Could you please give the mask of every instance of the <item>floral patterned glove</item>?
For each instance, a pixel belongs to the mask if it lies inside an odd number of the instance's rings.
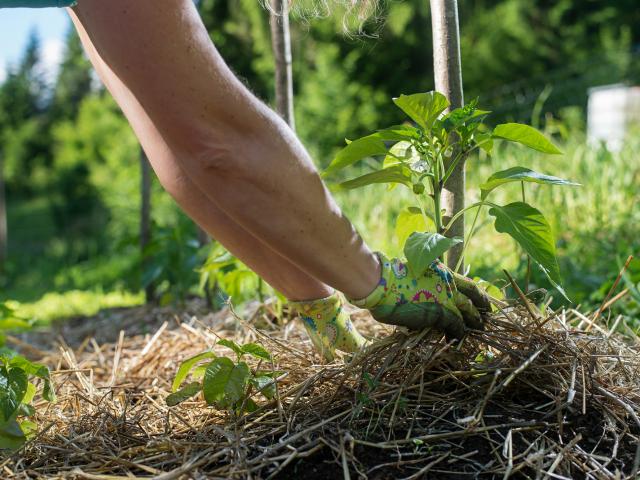
[[[368,342],[355,328],[348,313],[343,310],[343,299],[337,292],[329,297],[312,301],[290,302],[291,306],[298,312],[304,324],[306,330],[316,350],[328,361],[332,361],[335,357],[335,350],[351,353],[357,351]]]
[[[486,293],[479,289],[472,280],[453,273],[440,262],[433,262],[424,274],[417,276],[412,275],[406,263],[398,259],[389,260],[383,254],[378,253],[382,270],[380,282],[374,291],[362,300],[349,300],[356,306],[370,310],[373,317],[383,323],[408,327],[415,330],[429,327],[433,327],[443,331],[451,338],[461,338],[466,328],[482,329],[483,323],[479,310],[487,311],[491,308]]]

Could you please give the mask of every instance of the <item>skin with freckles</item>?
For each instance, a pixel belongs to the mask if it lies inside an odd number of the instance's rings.
[[[163,0],[163,8],[157,8],[157,0],[83,0],[74,10],[74,20],[97,68],[135,129],[161,181],[187,212],[215,238],[287,296],[299,300],[325,297],[335,288],[354,298],[363,298],[374,289],[380,277],[378,260],[342,213],[322,182],[308,154],[295,135],[279,117],[250,93],[232,73],[219,55],[190,0]]]
[[[71,17],[76,27],[86,52],[104,84],[121,107],[140,141],[161,183],[186,213],[206,231],[229,248],[234,255],[240,258],[266,281],[291,300],[300,300],[322,298],[330,296],[332,289],[304,272],[236,223],[202,192],[183,171],[179,160],[164,140],[153,123],[140,104],[124,84],[100,57],[75,14],[70,10]]]

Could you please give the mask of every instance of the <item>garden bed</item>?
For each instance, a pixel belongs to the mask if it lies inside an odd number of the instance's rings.
[[[59,401],[39,404],[37,418],[41,432],[22,449],[1,462],[3,478],[170,479],[231,478],[380,479],[403,478],[636,478],[640,460],[640,343],[621,321],[615,334],[576,311],[549,312],[545,319],[520,308],[509,308],[492,315],[484,332],[472,332],[460,345],[448,344],[438,332],[403,333],[377,324],[363,312],[354,312],[363,331],[380,339],[365,352],[346,362],[320,365],[298,322],[278,322],[267,308],[260,307],[241,318],[229,310],[210,315],[193,316],[164,309],[142,308],[119,311],[116,321],[99,323],[116,341],[102,343],[98,331],[63,330],[65,341],[24,352],[52,367]],[[199,398],[169,409],[164,401],[180,361],[213,346],[219,337],[260,343],[274,354],[274,368],[286,372],[279,382],[277,399],[240,418],[208,407]],[[141,324],[152,325],[154,330],[141,334]]]

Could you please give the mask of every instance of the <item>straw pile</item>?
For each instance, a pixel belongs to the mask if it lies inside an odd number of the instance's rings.
[[[115,342],[102,344],[90,337],[73,348],[63,345],[39,359],[53,367],[59,402],[38,405],[40,434],[21,450],[0,462],[2,478],[156,479],[253,478],[357,479],[480,478],[637,478],[640,460],[640,376],[637,338],[620,320],[612,332],[576,311],[549,312],[545,318],[518,306],[504,309],[489,318],[485,332],[472,332],[460,345],[449,343],[437,332],[406,333],[388,330],[360,314],[359,326],[381,339],[347,362],[320,365],[298,322],[278,323],[264,306],[242,321],[229,310],[215,315],[195,317],[147,311],[147,317],[165,319],[155,332],[135,335],[121,332]],[[277,401],[263,403],[258,411],[240,418],[206,406],[200,398],[170,409],[163,403],[180,360],[213,346],[219,337],[259,342],[275,355],[273,368],[287,372],[279,382]]]

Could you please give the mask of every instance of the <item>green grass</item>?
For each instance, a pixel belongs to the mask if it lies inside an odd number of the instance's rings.
[[[61,293],[55,292],[47,293],[34,302],[21,303],[17,301],[8,301],[7,305],[15,310],[17,316],[34,320],[35,324],[41,326],[55,320],[79,316],[91,316],[106,308],[123,307],[141,305],[144,301],[143,293],[133,293],[125,291],[113,291],[107,292],[100,289],[82,291],[78,290],[73,290]]]

